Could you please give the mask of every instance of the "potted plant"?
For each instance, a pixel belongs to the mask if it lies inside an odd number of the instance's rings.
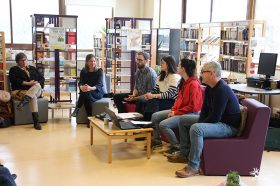
[[[240,174],[239,176],[238,172],[234,171],[230,171],[227,175],[226,184],[226,186],[240,186]]]

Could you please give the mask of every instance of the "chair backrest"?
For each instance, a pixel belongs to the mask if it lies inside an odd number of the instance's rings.
[[[266,136],[270,119],[271,109],[267,106],[254,99],[251,99],[247,98],[242,101],[242,105],[246,106],[247,108],[247,118],[245,127],[242,135],[240,136],[243,138],[248,138],[251,142],[251,139],[255,143],[259,145],[264,146],[264,143]]]
[[[103,81],[102,79],[103,83],[103,87],[102,88],[105,94],[107,94],[111,92],[111,83],[110,85],[111,81],[111,76],[107,74],[106,75],[103,71]]]

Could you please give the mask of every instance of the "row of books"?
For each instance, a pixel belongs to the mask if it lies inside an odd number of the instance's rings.
[[[95,48],[101,48],[102,46],[102,39],[100,38],[94,38],[93,43]]]
[[[190,41],[182,41],[182,43],[181,47],[182,51],[191,51],[196,52],[198,47],[198,44],[196,42]]]
[[[205,44],[214,45],[218,45],[220,41],[220,37],[214,36],[208,36],[208,37],[204,39],[202,43]]]
[[[182,30],[181,35],[182,38],[197,39],[198,39],[199,31],[199,29],[192,29],[186,28]]]
[[[248,45],[245,45],[237,43],[233,43],[229,42],[230,43],[223,43],[223,44],[220,49],[220,53],[225,55],[238,56],[246,57],[247,55],[248,49]]]
[[[220,61],[221,66],[223,70],[232,71],[232,72],[245,73],[246,68],[246,64],[245,61],[240,60],[224,59],[222,60],[224,61]]]
[[[224,40],[233,40],[244,41],[248,41],[248,39],[249,29],[247,28],[242,28],[238,27],[236,28],[226,28],[226,30],[221,30],[221,39]],[[254,29],[251,37],[254,37],[255,33]]]

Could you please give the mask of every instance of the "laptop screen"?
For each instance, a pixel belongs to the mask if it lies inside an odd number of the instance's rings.
[[[105,105],[105,111],[109,116],[111,119],[113,123],[114,124],[118,127],[120,128],[120,123],[119,125],[118,119],[114,111],[113,111],[107,107]]]

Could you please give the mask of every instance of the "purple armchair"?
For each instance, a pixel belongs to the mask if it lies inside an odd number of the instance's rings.
[[[230,171],[237,171],[241,175],[245,176],[250,175],[250,172],[257,168],[259,171],[262,158],[263,150],[269,123],[270,115],[271,111],[269,107],[253,99],[244,99],[241,104],[247,107],[247,118],[245,127],[243,132],[241,136],[232,138],[212,139],[205,139],[204,143],[204,147],[203,151],[201,164],[203,171],[205,175],[226,175]]]

